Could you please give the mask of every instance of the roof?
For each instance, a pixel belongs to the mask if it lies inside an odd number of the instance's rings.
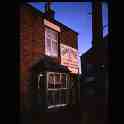
[[[40,11],[29,4],[27,3],[23,4],[21,4],[21,7],[27,7],[33,11],[36,13],[34,14],[37,14],[39,16],[43,16],[43,12],[41,11]]]
[[[48,56],[44,56],[34,65],[33,65],[32,69],[35,71],[40,72],[47,71],[52,72],[56,72],[69,73],[70,72],[68,68],[66,66],[58,64],[54,62],[53,58],[52,58]]]

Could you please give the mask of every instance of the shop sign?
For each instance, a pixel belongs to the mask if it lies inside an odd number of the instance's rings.
[[[78,58],[78,53],[77,49],[75,49],[69,46],[62,44],[60,44],[61,54],[61,64],[68,67],[68,68],[72,73],[76,73],[76,75],[79,71]]]

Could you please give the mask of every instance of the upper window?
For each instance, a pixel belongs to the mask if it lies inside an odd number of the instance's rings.
[[[45,51],[46,55],[56,57],[58,56],[58,32],[55,31],[51,29],[46,27],[45,30]]]

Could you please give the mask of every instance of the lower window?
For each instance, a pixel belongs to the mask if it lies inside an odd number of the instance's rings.
[[[64,106],[68,104],[69,96],[68,92],[69,88],[68,89],[69,84],[68,86],[69,81],[68,76],[66,73],[60,73],[48,72],[47,79],[48,96],[48,106],[49,110],[51,108],[57,107]]]

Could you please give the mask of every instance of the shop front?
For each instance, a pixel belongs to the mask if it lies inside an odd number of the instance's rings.
[[[69,90],[70,92],[69,87],[69,75],[68,73],[52,72],[47,72],[47,81],[48,97],[48,109],[62,106],[65,106],[69,104]]]
[[[32,81],[31,85],[32,99],[32,107],[34,111],[48,111],[52,109],[58,108],[62,108],[69,105],[73,104],[72,102],[74,98],[73,96],[72,98],[72,87],[73,83],[71,80],[71,74],[69,70],[66,66],[54,63],[50,57],[45,57],[37,63],[33,68],[32,66],[32,76],[31,81]]]

